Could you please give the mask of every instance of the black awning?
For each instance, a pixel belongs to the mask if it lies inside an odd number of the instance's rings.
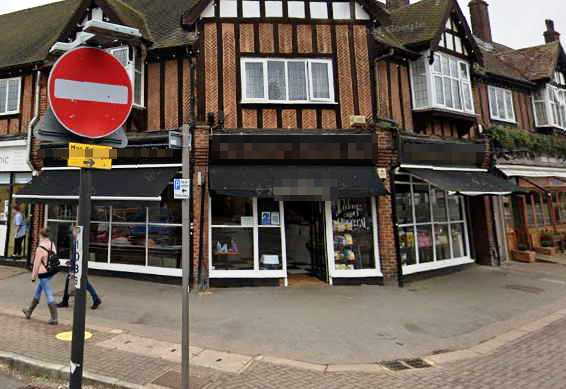
[[[172,179],[177,173],[179,168],[165,167],[167,168],[115,168],[111,170],[93,170],[92,175],[92,200],[100,202],[129,201],[136,202],[160,202],[162,193]],[[79,170],[48,170],[33,178],[15,197],[18,201],[35,202],[56,202],[77,201],[79,197]]]
[[[386,190],[377,176],[375,166],[288,166],[246,165],[232,166],[216,165],[209,168],[210,184],[210,189],[216,193],[220,194],[243,197],[275,198],[281,200],[331,200],[341,198],[361,198],[385,194]]]
[[[513,183],[486,171],[476,170],[478,171],[463,171],[404,168],[402,171],[410,174],[436,187],[450,192],[454,192],[469,196],[482,195],[507,195],[516,192],[522,191]]]

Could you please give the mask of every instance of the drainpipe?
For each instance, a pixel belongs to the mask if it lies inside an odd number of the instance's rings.
[[[27,146],[26,155],[26,162],[28,166],[32,172],[32,175],[36,175],[37,171],[33,165],[31,153],[32,153],[32,130],[34,126],[39,119],[40,88],[41,72],[39,69],[37,72],[35,87],[34,115],[30,122],[28,126],[26,148]]]

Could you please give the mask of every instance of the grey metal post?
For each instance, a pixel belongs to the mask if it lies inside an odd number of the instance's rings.
[[[190,251],[191,247],[190,241],[191,237],[190,230],[190,205],[191,199],[182,199],[182,384],[181,389],[189,389],[189,372],[190,368],[189,361],[190,357],[189,344],[189,287],[191,259]],[[190,139],[190,126],[184,125],[182,129],[182,175],[183,179],[190,179],[190,154],[191,150]]]
[[[81,389],[82,385],[84,352],[84,341],[86,314],[86,291],[89,249],[90,226],[91,214],[91,177],[92,173],[91,169],[85,168],[80,168],[80,175],[79,221],[79,225],[83,227],[83,250],[81,258],[82,271],[81,273],[80,288],[76,289],[75,294],[75,300],[73,316],[72,342],[71,351],[71,362],[70,389]]]

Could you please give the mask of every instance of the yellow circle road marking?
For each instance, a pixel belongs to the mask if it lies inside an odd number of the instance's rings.
[[[72,341],[72,331],[68,331],[66,332],[62,332],[56,335],[56,339],[63,341],[67,341],[68,342]],[[92,338],[93,334],[87,331],[86,330],[84,336],[85,340]]]

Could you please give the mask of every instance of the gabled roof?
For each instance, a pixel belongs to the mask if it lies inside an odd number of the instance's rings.
[[[527,79],[531,81],[537,81],[545,79],[552,78],[557,66],[560,57],[565,58],[564,51],[559,41],[555,41],[547,44],[510,51],[502,52],[497,55],[498,59],[516,69]]]
[[[184,10],[182,17],[182,24],[187,27],[193,25],[198,19],[200,15],[213,0],[189,0],[184,2],[185,4]],[[383,23],[389,22],[389,12],[384,5],[376,0],[355,0],[364,7],[373,18]]]
[[[43,61],[47,58],[50,47],[82,20],[85,10],[91,5],[91,0],[64,0],[53,3],[16,12],[0,15],[0,69],[4,69]],[[182,46],[189,43],[188,33],[183,30],[180,21],[184,10],[190,6],[191,0],[94,0],[111,19],[131,27],[139,29],[146,41],[153,42],[152,49]]]
[[[39,62],[46,58],[50,47],[55,43],[81,5],[81,0],[67,0],[38,7],[27,9],[12,13],[0,15],[0,68],[6,68],[18,65]]]

